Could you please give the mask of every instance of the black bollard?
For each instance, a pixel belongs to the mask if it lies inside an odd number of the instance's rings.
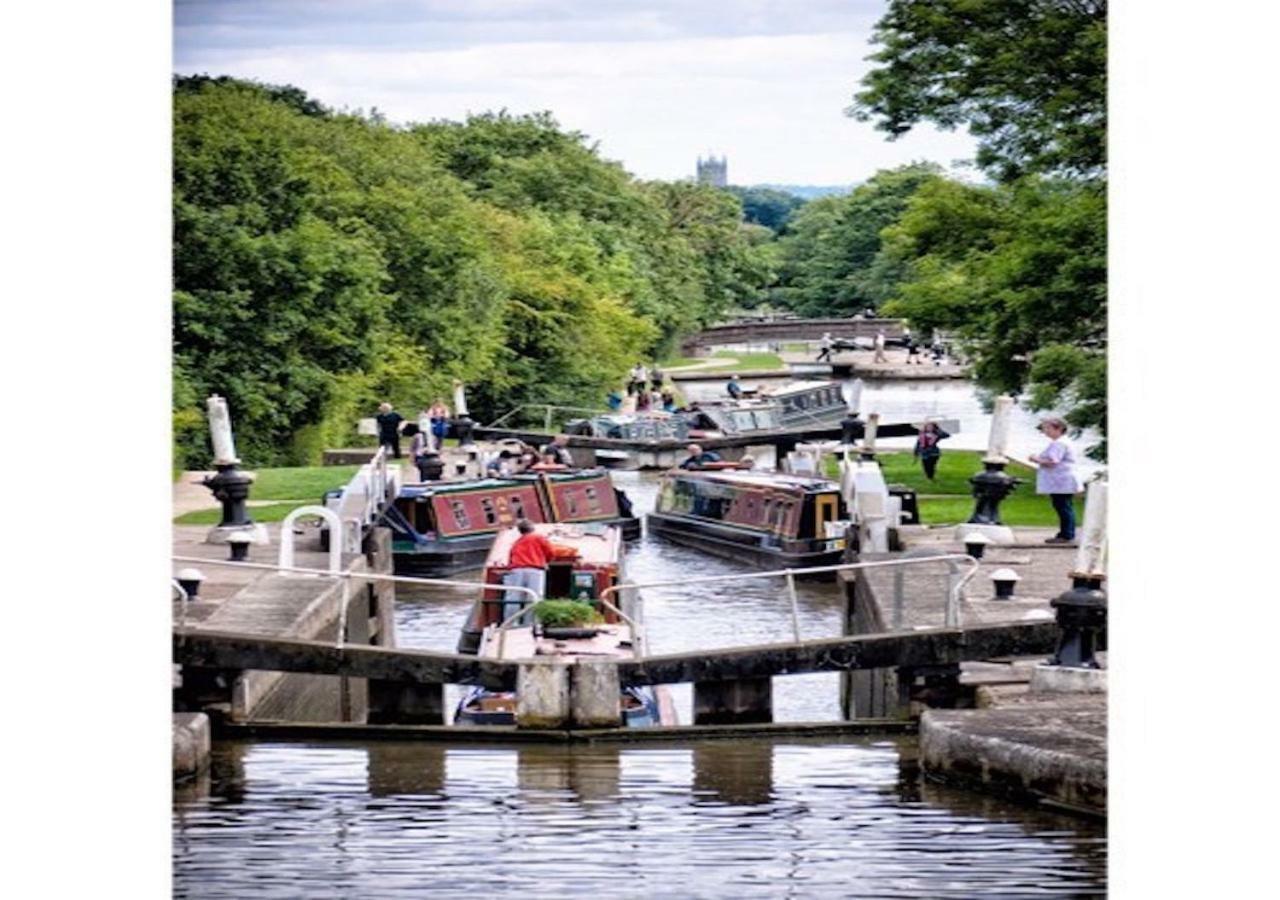
[[[445,469],[445,464],[443,459],[435,450],[424,454],[421,470],[421,474],[425,481],[437,481],[442,479]]]
[[[467,446],[474,443],[473,434],[475,423],[467,414],[462,414],[452,420],[453,431],[455,436],[458,440],[460,446]]]
[[[984,470],[971,477],[970,482],[975,500],[975,508],[968,522],[974,524],[1002,525],[999,514],[999,505],[1023,480],[1009,475],[1004,472],[1006,461],[983,460]]]
[[[1102,588],[1103,576],[1073,575],[1073,586],[1050,602],[1056,611],[1059,636],[1057,649],[1049,664],[1057,666],[1100,669],[1095,656],[1099,635],[1105,630],[1107,615],[1107,597]]]
[[[994,588],[995,593],[993,599],[998,600],[1012,600],[1016,585],[1020,578],[1012,569],[1003,568],[997,570],[990,575]]]
[[[252,476],[240,471],[237,464],[216,464],[217,473],[202,480],[202,484],[210,489],[214,496],[222,505],[222,518],[218,528],[246,527],[253,524],[247,513],[246,503],[253,480]]]
[[[231,534],[227,539],[230,549],[230,561],[243,561],[247,560],[250,545],[252,541],[251,535],[246,532],[239,532]]]
[[[862,438],[865,430],[864,423],[859,420],[857,412],[853,412],[846,415],[841,421],[841,443],[847,446],[851,446]]]

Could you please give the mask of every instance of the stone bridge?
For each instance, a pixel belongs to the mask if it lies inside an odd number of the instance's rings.
[[[794,341],[816,341],[828,332],[835,338],[867,337],[872,339],[878,331],[883,330],[887,338],[899,338],[903,331],[903,320],[890,318],[864,318],[859,316],[847,318],[744,320],[712,326],[683,340],[680,348],[685,355],[695,355],[713,345]]]

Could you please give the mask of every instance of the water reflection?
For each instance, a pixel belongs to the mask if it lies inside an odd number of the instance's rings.
[[[744,740],[731,742],[707,741],[694,744],[692,750],[693,772],[693,793],[696,798],[736,806],[752,806],[770,803],[773,799],[773,743],[765,740]]]
[[[549,745],[530,745],[520,747],[517,753],[517,787],[532,802],[546,801],[557,802],[566,799],[585,804],[610,800],[618,796],[620,781],[620,750],[615,746],[586,748]]]
[[[900,896],[1080,895],[1100,892],[1105,884],[1105,836],[1100,825],[921,782],[914,765],[911,740],[853,739],[839,742],[739,740],[686,745],[474,747],[395,742],[360,745],[225,742],[218,745],[208,795],[175,795],[173,860],[177,897],[482,895],[647,897],[663,891],[685,896],[873,895]]]
[[[446,749],[441,745],[430,743],[409,743],[376,741],[367,744],[367,782],[369,794],[374,797],[414,795],[443,796],[446,777]]]

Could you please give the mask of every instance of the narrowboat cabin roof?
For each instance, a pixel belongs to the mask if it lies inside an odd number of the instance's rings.
[[[818,492],[839,491],[839,483],[832,480],[766,470],[719,469],[719,470],[694,469],[669,472],[670,477],[704,480],[747,487],[783,487],[796,488],[806,492]]]

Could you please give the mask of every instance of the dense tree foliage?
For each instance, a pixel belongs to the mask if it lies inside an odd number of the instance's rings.
[[[742,205],[744,219],[747,223],[764,226],[776,234],[784,232],[789,221],[795,212],[806,203],[806,199],[783,191],[765,187],[751,187],[729,186],[728,191],[738,197]]]
[[[849,315],[877,305],[892,293],[871,268],[881,248],[881,231],[899,219],[909,199],[922,184],[940,178],[941,168],[931,164],[915,164],[878,173],[848,194],[820,198],[808,202],[791,221],[788,235],[781,242],[780,280],[782,300],[801,315],[834,316]]]
[[[920,188],[897,223],[883,231],[884,246],[873,268],[897,279],[894,298],[883,307],[887,314],[905,316],[921,329],[942,328],[958,336],[970,349],[978,381],[996,390],[1017,392],[1029,387],[1032,408],[1066,407],[1070,424],[1106,428],[1106,207],[1104,191],[1096,184],[1026,178],[1013,186],[978,187],[941,179]]]
[[[1099,176],[1105,168],[1106,104],[1106,3],[1101,0],[890,0],[888,12],[877,23],[872,40],[883,48],[870,58],[879,64],[868,73],[849,113],[897,137],[926,119],[948,129],[964,124],[979,141],[977,164],[1007,182],[1029,173]]]
[[[725,308],[756,295],[768,278],[768,260],[734,196],[691,184],[641,183],[598,156],[579,134],[562,131],[548,115],[485,114],[462,122],[391,128],[379,119],[332,113],[297,90],[199,76],[174,80],[174,434],[179,461],[200,466],[209,458],[200,400],[214,391],[230,398],[241,456],[254,464],[313,461],[321,447],[350,440],[354,422],[385,398],[408,412],[443,394],[454,377],[467,381],[474,411],[483,418],[528,400],[594,406],[636,359],[661,352],[681,333],[714,320]]]

